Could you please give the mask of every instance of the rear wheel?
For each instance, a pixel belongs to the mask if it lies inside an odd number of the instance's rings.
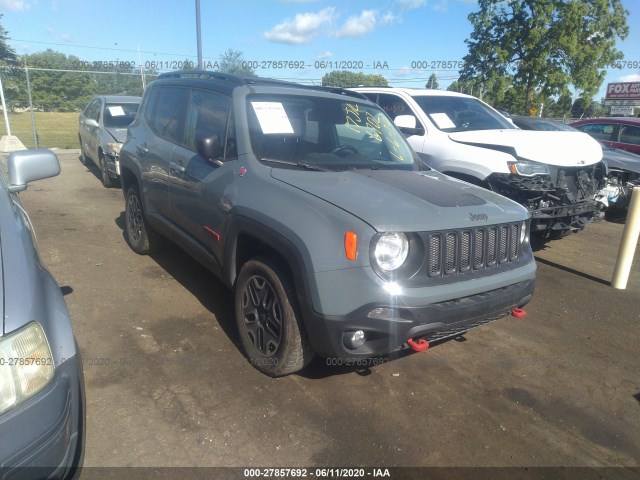
[[[109,175],[108,169],[104,155],[101,151],[99,154],[99,164],[101,175],[101,180],[104,187],[108,188],[112,188],[116,186],[116,182]]]
[[[295,293],[288,274],[278,263],[266,258],[258,258],[249,261],[243,265],[237,280],[235,291],[236,320],[243,347],[250,362],[257,369],[270,376],[277,377],[291,374],[304,368],[314,357],[302,326],[295,299]]]
[[[136,185],[133,185],[128,188],[125,198],[125,227],[126,237],[131,248],[137,253],[143,255],[153,253],[160,249],[162,239],[158,233],[154,231],[145,218],[140,197],[139,191]]]

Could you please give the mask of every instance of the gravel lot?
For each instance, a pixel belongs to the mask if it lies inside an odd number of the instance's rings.
[[[468,333],[463,341],[450,341],[418,354],[408,354],[363,371],[328,366],[319,358],[303,373],[278,379],[262,376],[243,359],[234,325],[232,294],[205,270],[174,246],[151,258],[133,254],[123,236],[124,203],[121,190],[102,188],[95,171],[80,164],[77,151],[58,152],[63,174],[55,178],[34,183],[21,196],[35,227],[42,259],[64,289],[85,363],[88,412],[85,466],[573,466],[640,466],[640,253],[636,258],[627,291],[618,291],[608,286],[624,224],[604,220],[538,251],[538,287],[525,319],[508,317]]]

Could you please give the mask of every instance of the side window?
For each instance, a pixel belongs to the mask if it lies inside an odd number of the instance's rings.
[[[612,141],[612,136],[614,129],[614,125],[610,124],[598,123],[593,124],[586,124],[577,126],[578,129],[588,134],[597,140],[608,141]]]
[[[217,136],[223,149],[222,155],[225,159],[237,156],[235,129],[231,113],[231,100],[227,97],[213,92],[197,90],[193,90],[189,104],[187,123],[185,134],[185,146],[195,152],[198,139]]]
[[[404,100],[397,96],[392,94],[378,94],[378,103],[383,110],[387,113],[392,120],[399,115],[415,115],[411,109]]]
[[[624,143],[631,144],[640,145],[640,127],[636,126],[626,125],[620,125],[620,135],[619,142]]]
[[[188,97],[188,89],[176,87],[156,87],[154,92],[151,93],[146,109],[147,121],[156,134],[169,141],[181,144],[183,143],[183,135],[185,120],[185,115]]]
[[[84,113],[85,117],[98,121],[99,121],[99,118],[101,102],[99,99],[94,99],[86,108]]]

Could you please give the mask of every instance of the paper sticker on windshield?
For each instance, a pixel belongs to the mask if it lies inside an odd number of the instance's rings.
[[[117,105],[119,106],[112,106],[108,107],[109,112],[112,116],[116,117],[117,116],[122,116],[126,115],[122,107],[122,106]]]
[[[262,130],[263,134],[287,134],[294,133],[293,129],[282,103],[278,102],[251,102],[253,108],[255,112]]]
[[[430,116],[432,120],[436,123],[436,125],[439,129],[443,129],[456,128],[456,126],[446,113],[431,113]]]

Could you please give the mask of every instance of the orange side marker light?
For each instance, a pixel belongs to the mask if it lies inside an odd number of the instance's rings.
[[[352,231],[346,231],[344,239],[344,245],[346,258],[351,261],[355,261],[357,257],[357,234]]]

